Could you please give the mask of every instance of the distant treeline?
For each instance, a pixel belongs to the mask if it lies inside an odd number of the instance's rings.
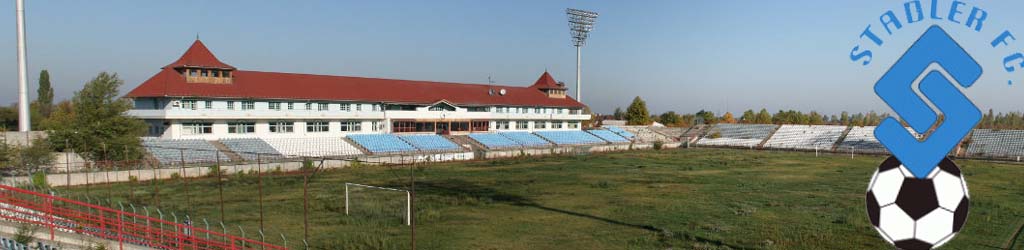
[[[838,114],[823,114],[813,111],[806,113],[794,110],[778,110],[774,114],[763,108],[758,111],[751,109],[744,111],[738,118],[730,112],[718,115],[711,111],[701,110],[695,113],[679,113],[672,111],[666,112],[659,115],[648,114],[646,104],[640,97],[636,97],[628,108],[624,111],[617,107],[612,115],[603,116],[604,119],[626,120],[629,125],[645,125],[658,122],[667,126],[673,126],[686,127],[701,124],[732,123],[753,124],[790,124],[815,125],[876,126],[890,114],[886,113],[878,113],[873,111],[864,113],[850,113],[845,111]],[[988,129],[1024,129],[1024,112],[995,113],[990,109],[983,117],[977,127]]]

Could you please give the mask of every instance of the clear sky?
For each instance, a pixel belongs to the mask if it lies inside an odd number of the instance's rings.
[[[175,60],[198,35],[222,61],[247,70],[290,72],[475,83],[486,83],[489,75],[500,85],[529,85],[547,68],[557,80],[574,85],[575,51],[570,42],[564,9],[571,6],[601,13],[584,53],[584,101],[597,112],[607,113],[616,107],[626,107],[634,95],[643,97],[654,114],[670,110],[690,113],[702,109],[738,112],[748,108],[791,109],[832,113],[844,110],[891,112],[872,92],[874,82],[930,24],[938,24],[954,36],[987,70],[980,82],[965,91],[983,110],[1021,111],[1024,97],[1024,71],[1014,75],[1002,72],[1002,59],[1009,49],[997,50],[987,44],[1005,28],[1020,33],[1021,41],[1012,48],[1024,50],[1024,15],[1017,14],[1024,6],[1020,1],[969,1],[967,9],[976,4],[990,13],[982,33],[947,21],[928,20],[904,26],[890,35],[884,33],[885,45],[874,49],[873,63],[866,67],[848,59],[852,46],[867,43],[858,37],[868,24],[883,34],[878,16],[890,9],[903,19],[903,1],[549,1],[144,1],[89,1],[55,0],[27,2],[30,85],[34,99],[36,78],[40,69],[49,69],[58,99],[68,98],[99,71],[118,72],[126,82],[123,94],[157,72],[159,68]],[[9,24],[0,37],[6,60],[0,60],[0,103],[14,103],[17,91],[14,3],[0,4],[0,19]],[[940,0],[940,12],[947,11],[950,0]],[[1019,80],[1017,86],[1005,83],[1012,76]]]

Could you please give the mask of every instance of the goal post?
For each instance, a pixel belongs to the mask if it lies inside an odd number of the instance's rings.
[[[345,214],[348,215],[350,214],[350,191],[349,187],[352,186],[370,189],[374,189],[378,190],[400,192],[404,192],[406,196],[405,213],[404,217],[406,225],[411,225],[411,215],[412,211],[411,206],[411,192],[407,190],[383,187],[353,183],[345,183]]]

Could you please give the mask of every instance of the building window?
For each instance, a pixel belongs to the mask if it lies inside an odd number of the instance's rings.
[[[524,130],[529,129],[529,123],[526,121],[517,121],[516,124],[517,124],[516,129],[520,130]]]
[[[198,72],[198,70],[196,69],[191,69],[187,70],[189,71],[189,76],[193,77],[197,76]]]
[[[510,126],[509,125],[509,121],[497,121],[496,124],[496,129],[499,130],[509,130]]]
[[[204,107],[206,109],[210,109],[214,108],[212,106],[213,101],[205,101],[204,104],[205,104]]]
[[[307,122],[306,129],[307,132],[329,132],[329,123],[325,121],[316,121],[314,122]]]
[[[569,123],[569,128],[573,129],[577,129],[580,128],[580,123],[578,122],[569,122],[568,125]]]
[[[508,107],[496,107],[495,111],[497,112],[495,113],[505,113],[507,108]]]
[[[305,103],[305,110],[312,110],[312,103]]]
[[[534,128],[537,129],[546,129],[547,126],[546,121],[534,121]]]
[[[471,129],[474,131],[488,131],[489,129],[489,121],[472,121],[471,124]]]
[[[233,122],[228,124],[228,134],[248,134],[255,133],[255,123],[251,122]]]
[[[564,110],[565,109],[557,109],[557,114],[563,114]]]
[[[380,105],[377,104],[373,104],[372,107],[372,111],[375,112],[380,111]]]
[[[362,111],[362,104],[354,104],[355,106],[355,110],[358,111]]]
[[[255,105],[254,102],[255,101],[242,101],[241,106],[242,106],[241,109],[244,110],[254,110]]]
[[[339,124],[341,124],[341,131],[361,131],[361,121],[343,121]]]
[[[534,111],[535,114],[541,114],[542,112],[542,108],[535,108]]]
[[[487,107],[468,107],[467,110],[469,112],[488,112],[489,110],[489,108]]]
[[[377,121],[373,121],[371,124],[371,130],[374,131],[374,132],[383,130],[383,127],[381,122]]]
[[[269,129],[271,133],[290,133],[294,132],[294,123],[292,122],[287,122],[281,121],[279,122],[271,122],[267,125],[269,125]]]
[[[561,121],[557,122],[552,122],[551,127],[554,129],[562,129],[563,127],[563,122],[559,122]]]
[[[181,103],[182,103],[182,107],[183,109],[192,110],[196,110],[197,105],[197,101],[195,100],[182,100]]]
[[[227,109],[230,110],[234,110],[234,106],[235,102],[233,101],[227,101]]]
[[[212,134],[212,123],[182,123],[182,133],[185,135],[193,135],[208,134]]]
[[[440,106],[432,106],[427,110],[432,111],[444,111],[444,108]]]
[[[328,103],[318,103],[318,111],[327,111],[329,106]]]
[[[281,103],[279,102],[269,102],[268,105],[270,110],[281,110]]]
[[[456,132],[469,131],[470,127],[470,123],[468,122],[451,122],[450,125],[450,131]]]
[[[201,70],[201,76],[204,77],[208,77],[209,75],[208,71],[206,70]]]
[[[288,104],[287,102],[287,109],[290,110],[294,110],[294,104],[293,102],[289,102]]]
[[[346,103],[342,103],[341,106],[340,110],[343,111],[351,111],[351,104]]]
[[[530,110],[530,108],[523,108],[522,110],[522,114],[528,114]]]

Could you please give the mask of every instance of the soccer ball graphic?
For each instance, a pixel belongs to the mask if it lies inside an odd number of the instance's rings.
[[[894,157],[889,157],[879,167],[872,178],[866,194],[867,211],[871,222],[884,239],[902,249],[914,250],[919,249],[931,249],[941,246],[954,237],[964,224],[968,215],[969,201],[968,189],[959,168],[948,158],[942,160],[937,167],[924,179],[918,179]]]

